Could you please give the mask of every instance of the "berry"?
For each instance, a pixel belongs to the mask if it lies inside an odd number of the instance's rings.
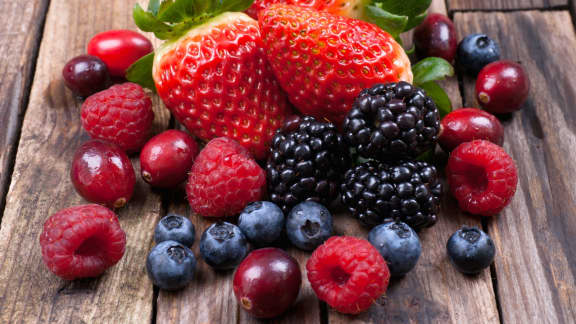
[[[306,265],[308,280],[319,299],[325,302],[339,312],[350,314],[358,314],[368,309],[374,301],[386,292],[389,283],[390,273],[385,261],[377,250],[366,240],[353,237],[342,236],[330,238],[313,252]]]
[[[333,223],[332,216],[326,207],[312,201],[307,201],[297,205],[289,212],[286,222],[286,231],[288,238],[293,245],[302,250],[312,250],[316,248],[329,238],[333,233]]]
[[[285,219],[283,212],[278,206],[271,202],[265,201],[258,201],[260,202],[249,203],[239,216],[238,223],[239,227],[250,242],[260,246],[264,246],[272,243],[276,241],[280,238],[282,231],[284,227]]]
[[[482,108],[488,111],[496,114],[513,112],[521,109],[529,94],[530,86],[529,78],[522,65],[509,61],[500,61],[489,64],[483,68],[478,76],[476,83],[476,93],[477,99]]]
[[[432,99],[428,97],[424,91],[405,82],[381,84],[362,91],[354,103],[344,122],[343,131],[346,141],[355,148],[360,156],[380,160],[392,160],[413,159],[434,148],[437,141],[440,127],[439,112]]]
[[[124,77],[126,69],[135,62],[142,57],[152,52],[153,48],[152,43],[144,36],[134,31],[128,30],[109,30],[95,35],[89,42],[87,48],[88,54],[99,57],[105,62],[112,76],[120,77]]]
[[[177,290],[186,286],[193,278],[197,262],[192,251],[187,247],[178,242],[169,240],[157,244],[150,252],[146,261],[146,268],[149,276],[155,285],[164,290]]]
[[[167,29],[183,32],[168,37],[167,41],[155,53],[153,72],[154,83],[159,96],[178,121],[194,136],[205,141],[224,136],[233,139],[246,148],[259,160],[266,158],[270,142],[276,129],[281,126],[290,109],[287,99],[279,85],[267,60],[260,30],[257,22],[243,13],[235,12],[228,12],[217,15],[213,12],[203,12],[219,6],[198,6],[205,8],[200,10],[192,9],[182,15],[180,24],[170,24],[158,32],[163,32]],[[180,3],[164,1],[161,10],[181,12]],[[189,16],[188,12],[193,12],[195,17]],[[148,24],[146,30],[151,31]]]
[[[134,189],[135,181],[135,173],[130,160],[124,151],[114,144],[100,140],[90,140],[77,149],[74,156],[70,172],[71,180],[77,192],[88,201],[105,205],[111,208],[121,208],[131,199]]]
[[[490,266],[495,256],[495,247],[493,241],[485,232],[474,227],[468,227],[464,226],[453,234],[448,241],[446,246],[448,255],[451,261],[458,271],[467,274],[475,274]]]
[[[347,171],[345,175],[345,180],[342,186],[342,203],[348,207],[349,211],[365,225],[370,227],[384,222],[397,221],[404,222],[416,230],[431,226],[436,223],[440,204],[440,199],[442,192],[442,185],[437,175],[437,171],[435,167],[425,162],[406,162],[395,164],[388,164],[372,161],[368,161]]]
[[[245,257],[249,251],[248,243],[245,236],[237,226],[227,222],[216,222],[206,229],[202,235],[200,242],[200,253],[207,264],[216,269],[221,270],[226,270],[235,268]]]
[[[169,214],[162,218],[155,228],[154,239],[157,244],[166,241],[176,241],[188,247],[193,245],[195,238],[195,226],[188,218],[175,214]]]
[[[265,248],[252,251],[238,267],[234,275],[233,286],[235,296],[242,308],[254,316],[260,318],[270,318],[275,317],[285,312],[294,302],[298,296],[301,285],[301,272],[297,261],[292,257],[282,250],[277,248]]]
[[[488,140],[498,145],[502,145],[503,137],[503,127],[499,120],[494,115],[482,110],[474,108],[461,108],[451,112],[444,117],[441,122],[441,130],[439,138],[439,144],[447,152],[451,151],[462,143],[469,142],[476,139],[481,139]]]
[[[66,280],[73,280],[77,278],[96,277],[100,275],[107,269],[117,263],[124,255],[126,243],[126,236],[120,225],[116,213],[102,206],[90,204],[91,205],[80,205],[63,209],[54,214],[45,222],[40,238],[43,260],[47,267],[56,275]]]
[[[467,36],[459,43],[457,53],[457,62],[459,67],[467,73],[473,75],[477,75],[483,67],[492,62],[498,61],[500,58],[500,50],[496,42],[486,35],[482,34],[471,34]]]
[[[193,211],[205,217],[221,217],[235,215],[242,211],[248,203],[261,200],[264,193],[266,182],[265,173],[249,154],[247,150],[231,139],[223,137],[211,140],[198,155],[190,173],[188,183],[186,188],[189,202]]]
[[[516,190],[518,180],[516,166],[513,159],[499,146],[485,140],[477,140],[459,145],[450,155],[446,171],[449,186],[452,194],[457,200],[461,209],[472,214],[488,216],[492,216],[500,212],[511,200]]]
[[[271,200],[287,212],[299,202],[310,200],[325,204],[329,203],[337,197],[343,174],[350,164],[348,149],[344,144],[342,138],[333,124],[316,121],[313,117],[294,117],[289,120],[285,127],[274,136],[271,151],[266,168],[267,172],[268,190]]]
[[[82,97],[86,97],[106,88],[110,79],[107,67],[102,60],[97,57],[88,55],[82,55],[74,58],[67,62],[62,71],[63,78],[66,86],[76,95]]]
[[[371,244],[376,247],[387,263],[390,272],[393,277],[403,276],[414,268],[421,254],[421,243],[415,231],[406,224],[401,222],[390,222],[388,223],[379,225],[372,229],[369,234],[368,239]]]
[[[193,164],[195,158],[198,153],[198,146],[194,139],[184,132],[177,130],[168,130],[151,138],[144,146],[140,154],[141,176],[146,182],[155,187],[168,188],[173,187],[183,182],[186,178]]]
[[[291,102],[302,114],[314,116],[319,120],[326,119],[340,125],[360,91],[378,83],[395,82],[401,80],[412,82],[412,75],[410,61],[403,49],[390,35],[377,26],[363,21],[306,8],[277,4],[270,6],[261,12],[259,22],[268,59],[282,88],[286,91]]]
[[[106,90],[100,92],[88,97],[82,106],[81,118],[83,127],[89,134],[93,138],[106,140],[118,145],[124,150],[128,152],[132,152],[136,151],[142,147],[146,141],[150,132],[154,118],[154,113],[152,109],[152,102],[150,98],[139,85],[132,83],[126,83],[115,85]]]
[[[414,41],[416,52],[420,58],[431,57],[440,57],[449,62],[453,62],[456,53],[458,42],[458,38],[456,30],[451,20],[445,15],[437,13],[429,13],[425,19],[414,31]]]

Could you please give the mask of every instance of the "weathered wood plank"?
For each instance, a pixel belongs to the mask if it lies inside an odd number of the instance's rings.
[[[423,247],[422,255],[416,268],[404,278],[392,281],[386,297],[367,312],[357,316],[345,316],[330,309],[329,316],[329,323],[409,323],[499,323],[499,318],[491,278],[488,269],[475,277],[464,276],[456,271],[446,257],[445,244],[451,234],[463,225],[481,226],[479,219],[468,217],[459,210],[455,201],[445,194],[442,205],[442,211],[437,224],[433,227],[422,231],[420,237]],[[339,234],[367,237],[367,230],[359,225],[357,221],[346,215],[339,215],[336,223]],[[455,108],[460,107],[462,102],[459,92],[458,83],[454,77],[441,83],[450,97]],[[446,14],[446,8],[442,1],[433,1],[430,11]]]
[[[65,88],[61,79],[61,68],[69,58],[84,52],[87,41],[97,32],[113,28],[134,28],[130,15],[134,1],[128,0],[108,2],[73,0],[52,0],[41,46],[29,103],[22,127],[22,133],[0,235],[0,323],[26,322],[89,323],[145,323],[151,320],[153,304],[152,297],[152,285],[146,277],[145,258],[151,244],[152,232],[160,212],[161,200],[142,181],[138,180],[133,200],[128,207],[119,212],[121,225],[127,234],[127,247],[125,257],[99,279],[64,282],[48,271],[42,263],[38,238],[46,218],[59,209],[84,202],[75,192],[68,176],[69,167],[74,150],[88,137],[81,129],[79,117],[80,105]],[[155,125],[157,129],[167,127],[169,116],[156,101],[155,108],[156,116]]]
[[[475,32],[485,32],[494,37],[502,47],[502,57],[523,63],[532,82],[531,97],[522,110],[505,119],[505,138],[504,147],[516,161],[519,172],[519,183],[517,192],[510,205],[500,215],[489,222],[489,232],[495,241],[497,249],[495,264],[503,321],[507,323],[576,323],[576,255],[573,242],[576,232],[576,188],[572,177],[576,174],[576,156],[574,149],[576,142],[576,113],[573,106],[576,101],[576,81],[572,78],[576,71],[576,38],[571,18],[567,11],[542,12],[536,11],[510,13],[477,13],[455,14],[456,27],[464,33]],[[469,79],[466,83],[466,102],[474,103],[474,81]]]
[[[476,0],[447,0],[449,10],[503,10],[526,9],[543,9],[563,7],[568,7],[568,0],[484,0],[480,1]]]
[[[15,145],[17,141],[27,97],[30,90],[30,85],[33,74],[32,68],[34,64],[39,46],[39,40],[41,36],[41,27],[46,15],[48,0],[18,1],[2,1],[0,3],[0,18],[3,22],[0,26],[0,57],[3,62],[0,66],[0,117],[0,219],[11,173],[11,166],[15,153]]]

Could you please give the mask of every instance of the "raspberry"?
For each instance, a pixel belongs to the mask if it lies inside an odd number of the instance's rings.
[[[210,141],[199,154],[191,170],[187,187],[188,200],[193,211],[207,217],[220,217],[229,216],[240,213],[248,203],[260,200],[264,194],[266,179],[265,172],[254,160],[246,149],[233,140],[225,137],[220,137]]]
[[[318,298],[324,301],[341,313],[356,314],[367,310],[375,300],[385,293],[389,283],[390,273],[385,261],[376,248],[366,240],[353,237],[342,236],[331,238],[313,252],[306,265],[308,279]]]
[[[513,160],[501,147],[486,140],[474,140],[460,145],[451,153],[446,170],[448,181],[452,194],[458,201],[461,209],[472,214],[491,216],[498,213],[509,203],[515,192],[518,180],[516,166]]]
[[[108,89],[95,94],[86,99],[82,107],[81,118],[83,127],[89,134],[93,138],[107,140],[118,145],[124,150],[128,152],[134,152],[139,150],[145,143],[149,135],[154,118],[154,113],[152,109],[152,102],[150,98],[144,91],[142,87],[133,83],[123,83],[125,84],[115,85]]]
[[[117,263],[124,255],[126,243],[126,236],[120,225],[116,214],[103,206],[92,204],[75,206],[61,210],[52,216],[45,222],[43,231],[40,237],[40,242],[44,262],[53,273],[66,280],[72,280],[77,278],[96,277],[103,273],[106,269]]]

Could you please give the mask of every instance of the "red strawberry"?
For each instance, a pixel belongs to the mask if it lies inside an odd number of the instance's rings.
[[[277,3],[294,5],[314,9],[318,11],[326,11],[336,15],[345,16],[358,19],[362,17],[363,10],[365,6],[370,1],[362,0],[255,0],[250,8],[246,12],[247,14],[256,19],[258,19],[259,12],[272,5]]]
[[[288,95],[290,100],[302,113],[320,118],[326,118],[337,123],[341,123],[356,97],[362,89],[371,87],[375,84],[402,81],[412,82],[412,73],[409,59],[401,46],[388,34],[375,25],[362,21],[315,10],[287,5],[277,4],[269,7],[260,13],[260,25],[269,61],[281,85]]]
[[[243,13],[226,11],[241,11],[247,8],[245,2],[223,0],[219,1],[206,1],[203,12],[198,12],[193,0],[190,8],[181,6],[182,2],[165,1],[158,7],[146,12],[137,6],[134,13],[135,22],[145,31],[154,31],[157,37],[168,40],[156,50],[152,72],[156,89],[161,98],[177,119],[196,137],[206,140],[221,136],[230,137],[251,151],[259,160],[266,156],[268,146],[276,129],[280,127],[289,111],[288,103],[266,59],[263,43],[257,22]],[[132,78],[129,70],[128,79]]]

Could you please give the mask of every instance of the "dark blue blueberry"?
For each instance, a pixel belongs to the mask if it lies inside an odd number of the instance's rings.
[[[332,216],[326,207],[316,202],[308,201],[296,205],[290,212],[286,221],[286,229],[287,235],[292,244],[298,248],[304,250],[312,250],[320,245],[332,235],[333,229],[333,223]]]
[[[202,235],[200,242],[200,253],[207,264],[216,269],[221,270],[226,270],[235,268],[245,257],[249,251],[249,247],[246,238],[238,226],[232,224],[227,222],[218,222],[207,228]]]
[[[450,259],[456,268],[461,272],[467,274],[475,274],[488,267],[493,261],[495,254],[495,247],[493,241],[485,232],[474,227],[468,227],[464,226],[453,234],[447,242],[447,252]]]
[[[192,279],[194,275],[196,264],[196,260],[191,250],[177,241],[168,241],[164,241],[156,245],[150,252],[147,258],[146,264],[146,268],[149,276],[155,285],[164,290],[176,290],[185,287]]]
[[[195,238],[195,228],[192,222],[188,218],[175,214],[169,214],[162,218],[155,228],[154,237],[155,242],[158,243],[169,240],[177,241],[188,247],[193,245]]]
[[[259,202],[255,202],[248,205],[239,216],[238,225],[249,241],[259,246],[264,246],[274,242],[280,238],[282,230],[284,226],[284,215],[281,209],[274,203],[266,201]]]
[[[457,52],[457,61],[460,68],[472,75],[477,75],[483,67],[490,63],[500,60],[500,50],[496,42],[486,35],[482,34],[472,34],[465,37],[459,44]]]
[[[416,233],[411,227],[404,223],[400,222],[391,222],[379,225],[372,229],[369,234],[368,239],[371,244],[376,247],[387,263],[392,276],[396,277],[405,275],[414,268],[421,254],[421,243]]]

